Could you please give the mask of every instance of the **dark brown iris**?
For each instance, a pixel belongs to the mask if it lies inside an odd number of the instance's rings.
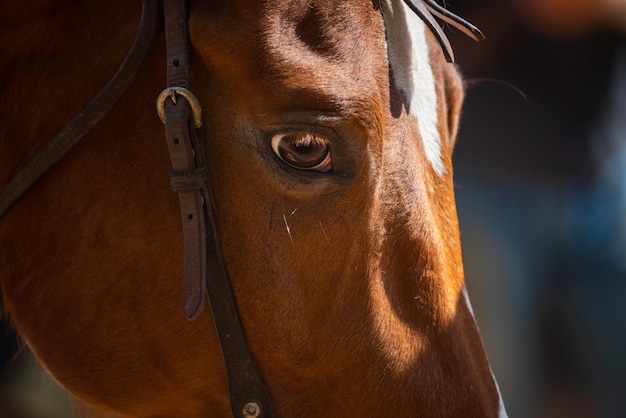
[[[330,147],[326,139],[310,132],[291,132],[287,133],[276,134],[272,138],[272,147],[275,153],[287,164],[295,168],[305,170],[312,170],[324,172],[328,172],[332,169],[332,165],[330,157]]]

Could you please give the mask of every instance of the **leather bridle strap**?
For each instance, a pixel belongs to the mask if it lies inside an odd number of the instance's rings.
[[[154,42],[158,27],[159,14],[158,0],[144,0],[141,19],[138,31],[133,44],[127,55],[114,76],[94,99],[54,137],[52,141],[35,155],[23,168],[18,171],[0,191],[0,219],[13,204],[38,180],[55,165],[76,145],[83,139],[86,135],[113,107],[133,82],[145,58]]]
[[[187,317],[191,320],[197,317],[201,311],[205,290],[207,294],[225,365],[232,413],[235,418],[269,418],[273,417],[268,394],[251,357],[231,289],[227,273],[220,250],[214,216],[214,206],[202,144],[200,107],[196,98],[188,89],[188,68],[189,64],[187,19],[184,0],[164,0],[164,8],[168,62],[167,67],[168,88],[158,97],[157,108],[165,123],[166,138],[174,171],[170,175],[172,187],[179,195],[183,228],[184,248],[183,309]]]

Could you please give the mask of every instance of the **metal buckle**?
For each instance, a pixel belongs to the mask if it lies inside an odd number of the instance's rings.
[[[165,102],[169,97],[175,105],[177,102],[177,95],[184,97],[190,105],[192,111],[194,124],[195,128],[199,128],[202,126],[201,107],[199,102],[193,93],[187,89],[182,87],[169,87],[162,91],[157,98],[156,106],[157,112],[162,122],[165,123]]]

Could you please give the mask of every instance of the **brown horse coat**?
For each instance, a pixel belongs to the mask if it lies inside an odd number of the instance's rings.
[[[276,416],[346,417],[350,416],[495,417],[503,411],[471,310],[466,300],[452,181],[451,155],[463,94],[456,68],[446,62],[431,33],[402,16],[401,2],[318,0],[200,0],[190,3],[191,87],[203,106],[205,147],[215,196],[220,243],[251,352],[267,386]],[[170,190],[167,175],[170,169],[160,121],[153,109],[154,99],[165,86],[164,41],[161,35],[130,90],[85,141],[28,192],[0,221],[0,277],[7,312],[14,326],[52,375],[76,396],[106,410],[137,417],[230,416],[223,367],[209,311],[190,323],[181,313],[182,242],[176,195]],[[50,0],[6,6],[0,27],[0,185],[5,181],[69,121],[110,78],[132,41],[140,9],[136,2]],[[272,147],[272,139],[282,135],[308,136],[330,147],[332,171],[301,171],[282,162]],[[398,42],[418,42],[412,32],[425,36],[417,70]],[[428,106],[429,92],[414,82],[417,74],[431,75],[434,101]]]

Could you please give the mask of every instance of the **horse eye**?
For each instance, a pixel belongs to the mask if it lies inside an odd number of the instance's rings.
[[[284,162],[288,165],[296,169],[322,172],[330,172],[333,168],[329,144],[326,138],[310,132],[289,132],[276,134],[271,139],[271,146],[275,154]]]

